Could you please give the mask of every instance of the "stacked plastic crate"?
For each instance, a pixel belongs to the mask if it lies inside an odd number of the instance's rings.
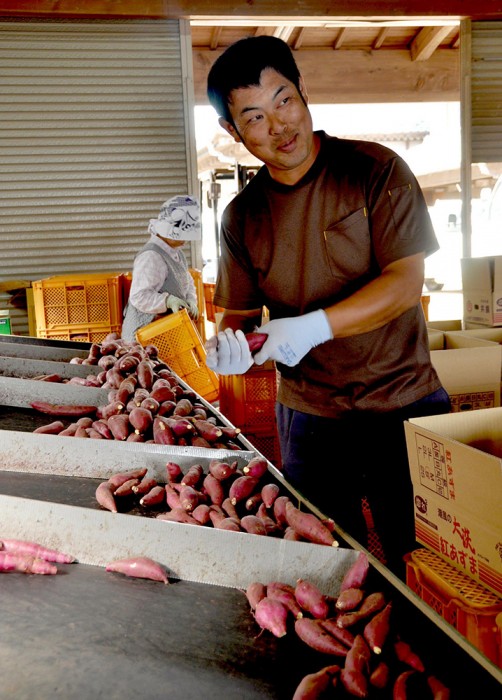
[[[233,424],[241,429],[243,435],[275,466],[280,467],[280,452],[275,415],[275,405],[277,393],[277,371],[273,362],[268,362],[260,366],[253,366],[243,375],[219,376],[219,403],[220,410]]]
[[[76,274],[49,277],[32,283],[33,296],[35,312],[37,337],[53,339],[100,343],[109,333],[114,332],[120,334],[122,325],[124,277],[122,273],[95,273],[93,274]]]

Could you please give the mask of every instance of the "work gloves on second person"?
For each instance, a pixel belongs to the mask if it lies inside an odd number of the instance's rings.
[[[166,310],[170,310],[177,314],[181,309],[186,308],[193,319],[196,320],[198,319],[199,313],[197,305],[195,301],[191,299],[186,301],[169,293],[166,298]]]
[[[263,346],[253,357],[243,333],[239,330],[234,333],[230,328],[208,340],[206,345],[207,355],[207,365],[216,372],[220,374],[241,374],[247,371],[255,361],[259,366],[270,359],[291,367],[297,365],[308,352],[315,347],[333,338],[333,334],[326,313],[321,309],[301,316],[272,320],[256,331],[269,335]]]

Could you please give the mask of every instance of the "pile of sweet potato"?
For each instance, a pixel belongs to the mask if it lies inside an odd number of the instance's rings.
[[[208,414],[207,407],[201,402],[195,392],[182,386],[177,377],[158,357],[157,348],[152,345],[144,347],[136,343],[128,343],[112,335],[100,345],[92,344],[87,359],[75,358],[71,361],[101,367],[99,374],[89,374],[87,378],[74,377],[67,383],[108,389],[108,404],[98,407],[90,405],[57,405],[41,401],[32,401],[31,407],[54,418],[51,422],[38,428],[33,432],[99,439],[105,439],[208,448],[242,450],[243,446],[236,443],[240,429],[230,426],[219,425],[216,417]],[[56,381],[54,374],[44,381]]]
[[[423,700],[448,700],[450,693],[448,688],[435,676],[427,672],[425,665],[410,643],[401,637],[398,631],[398,621],[393,618],[393,603],[381,591],[371,591],[367,588],[369,565],[366,555],[362,551],[344,576],[337,598],[329,598],[311,581],[299,579],[295,586],[282,582],[273,581],[266,584],[256,581],[251,582],[245,592],[257,626],[279,638],[293,634],[303,643],[320,655],[319,668],[300,679],[292,700],[313,700],[317,698],[391,698],[397,700],[416,698]]]
[[[331,546],[338,546],[333,534],[333,522],[329,520],[323,521],[314,514],[301,511],[269,476],[267,459],[256,455],[240,470],[237,461],[210,460],[207,474],[201,464],[194,464],[184,473],[176,462],[166,462],[165,482],[160,483],[149,475],[146,468],[115,474],[98,485],[95,498],[102,507],[113,512],[125,512],[139,506],[150,514],[154,513],[158,519],[196,525],[205,525],[219,529],[304,541]]]

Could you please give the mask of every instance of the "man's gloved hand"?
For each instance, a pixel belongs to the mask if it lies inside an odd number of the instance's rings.
[[[180,309],[186,308],[188,304],[182,299],[173,295],[169,294],[166,298],[166,310],[171,310],[175,313],[180,311]]]
[[[196,321],[198,320],[199,316],[199,311],[196,300],[192,298],[188,297],[187,302],[188,311],[191,317]]]
[[[256,331],[267,334],[268,338],[261,349],[254,356],[254,363],[262,364],[271,359],[291,367],[296,366],[310,350],[322,343],[332,339],[333,335],[326,313],[322,309],[296,317],[272,320],[261,327]]]
[[[252,366],[253,362],[249,346],[244,334],[241,330],[234,331],[228,328],[227,329],[210,338],[206,343],[205,348],[207,353],[206,362],[207,366],[218,374],[224,375],[243,374]]]

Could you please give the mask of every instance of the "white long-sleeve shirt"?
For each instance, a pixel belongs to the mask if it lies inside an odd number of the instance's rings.
[[[155,314],[161,314],[166,312],[166,302],[169,292],[159,292],[165,281],[165,264],[158,254],[151,250],[147,250],[137,256],[134,263],[132,277],[132,281],[129,298],[131,303],[141,312]],[[166,243],[156,235],[152,235],[150,241],[163,250],[175,261],[180,261],[184,254],[181,248],[173,248]],[[183,279],[184,287],[184,298],[198,301],[194,282],[189,272]]]

